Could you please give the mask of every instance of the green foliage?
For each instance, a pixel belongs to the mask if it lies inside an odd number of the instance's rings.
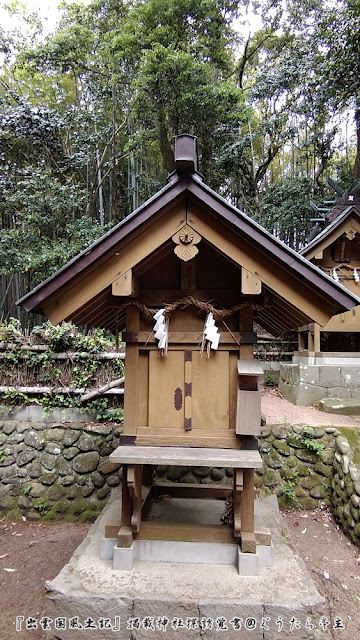
[[[8,455],[7,451],[3,449],[0,449],[0,463],[4,462],[6,459]]]
[[[41,18],[35,15],[25,17],[26,34],[2,31],[1,48],[5,56],[0,75],[0,274],[14,279],[19,297],[51,274],[162,187],[168,173],[174,169],[173,136],[187,131],[198,136],[199,168],[208,184],[237,206],[245,210],[295,249],[301,247],[307,234],[310,215],[309,197],[326,194],[325,175],[330,175],[347,187],[352,169],[360,176],[360,154],[354,140],[341,140],[339,122],[345,109],[351,109],[359,126],[359,2],[255,0],[249,3],[236,0],[94,0],[85,5],[76,2],[62,3],[63,16],[55,33],[41,38]],[[254,7],[262,18],[262,26],[248,37],[246,26],[234,33],[235,18],[244,26],[249,8]],[[5,316],[9,314],[10,301],[5,306]]]
[[[20,321],[14,318],[10,318],[9,320],[4,322],[0,323],[0,342],[6,343],[22,344],[22,334],[21,325]]]
[[[48,415],[53,408],[60,407],[64,409],[73,408],[82,413],[87,412],[93,415],[96,421],[123,421],[123,408],[113,408],[113,398],[106,397],[83,403],[79,395],[68,393],[52,393],[31,397],[27,394],[17,391],[16,386],[39,386],[43,384],[55,387],[90,388],[96,384],[98,375],[112,376],[110,379],[124,377],[124,363],[122,359],[100,360],[99,354],[114,347],[114,337],[103,329],[92,330],[86,335],[80,332],[74,324],[65,322],[57,326],[49,322],[34,328],[28,337],[21,332],[19,322],[12,318],[0,325],[5,349],[2,353],[3,357],[0,361],[0,371],[3,381],[14,388],[0,394],[0,402],[7,407],[22,406],[36,403],[43,407],[44,416]],[[72,351],[68,362],[58,358],[56,353]],[[26,348],[34,344],[46,345],[49,349],[32,351]]]
[[[33,505],[34,509],[38,510],[42,515],[45,515],[50,509],[51,508],[47,502],[44,498],[39,498],[35,500]]]
[[[302,445],[310,451],[315,452],[319,457],[324,451],[324,445],[314,440],[314,436],[315,432],[312,427],[304,427],[302,434],[296,434],[295,437],[300,441]]]
[[[296,494],[294,490],[298,483],[299,474],[295,471],[291,476],[286,479],[286,484],[283,484],[282,489],[282,494],[285,498],[290,508],[295,508],[298,504],[298,502]]]
[[[27,394],[22,393],[15,390],[9,390],[0,394],[0,403],[9,408],[20,405],[25,406],[29,405],[33,402],[38,403],[37,399],[32,401]]]
[[[304,178],[299,178],[295,179],[288,179],[278,184],[274,184],[261,194],[259,217],[259,222],[266,228],[276,236],[294,249],[298,249],[302,247],[309,232],[311,227],[310,219],[314,217],[314,212],[310,205],[310,201],[314,188],[311,180]]]

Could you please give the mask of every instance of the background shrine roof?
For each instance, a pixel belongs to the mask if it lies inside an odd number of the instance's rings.
[[[306,256],[308,252],[324,239],[338,227],[340,226],[345,219],[351,215],[356,216],[360,218],[360,183],[354,188],[347,192],[337,199],[332,207],[324,216],[322,221],[314,226],[309,235],[308,240],[308,244],[300,251],[301,255]]]
[[[351,205],[342,210],[338,212],[337,216],[321,231],[317,234],[315,238],[304,247],[300,250],[300,254],[306,257],[307,255],[334,231],[342,225],[342,224],[350,215],[356,217],[360,220],[360,206],[355,206]],[[343,231],[339,231],[339,235],[341,235]]]
[[[204,183],[194,164],[185,159],[177,163],[177,170],[169,176],[167,185],[136,210],[47,279],[18,301],[27,311],[43,311],[48,299],[59,293],[63,287],[91,268],[93,264],[105,254],[114,255],[121,242],[142,225],[156,216],[163,208],[187,197],[191,197],[212,214],[225,226],[264,254],[264,260],[268,260],[275,274],[278,264],[310,289],[334,308],[334,313],[339,313],[350,309],[360,302],[359,298],[327,275],[301,255],[277,239],[247,215],[232,205]],[[278,335],[282,326],[284,330],[304,323],[308,317],[299,308],[293,307],[290,315],[286,309],[286,301],[274,292],[276,303],[276,315],[279,321]],[[75,322],[87,324],[86,313],[79,314],[73,313],[71,318]],[[269,317],[263,321],[265,328],[271,329],[271,312]],[[105,291],[98,295],[99,301],[102,296],[105,314],[106,300]],[[288,320],[281,323],[281,317],[289,314]],[[93,325],[110,327],[110,323],[103,324]],[[94,297],[89,303],[94,305],[96,301]]]

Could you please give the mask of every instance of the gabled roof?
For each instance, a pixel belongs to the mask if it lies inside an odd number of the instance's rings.
[[[300,254],[310,259],[314,256],[321,244],[322,245],[329,246],[335,239],[343,234],[344,230],[343,226],[350,218],[359,221],[360,225],[360,207],[355,205],[356,206],[350,205],[338,213],[326,227],[316,235],[317,236],[300,251]]]
[[[333,235],[336,229],[339,229],[343,222],[351,216],[360,219],[360,182],[356,187],[348,191],[335,201],[334,205],[326,214],[321,222],[315,225],[310,234],[308,240],[308,244],[299,252],[305,256],[311,258],[314,254],[313,249],[324,243],[323,241]]]
[[[187,222],[208,242],[229,259],[253,273],[262,280],[265,292],[270,294],[272,302],[271,307],[259,312],[257,321],[275,334],[311,321],[316,321],[323,325],[333,315],[350,309],[360,302],[359,298],[337,283],[303,257],[277,239],[244,213],[233,206],[205,184],[193,166],[182,167],[171,176],[168,184],[139,208],[50,277],[17,302],[29,311],[43,311],[57,322],[63,319],[71,319],[78,323],[114,328],[114,305],[111,301],[111,278],[115,279],[121,271],[121,262],[126,250],[144,231],[158,225],[159,246],[149,244],[149,254],[155,249],[164,251],[174,232],[170,232],[170,218],[175,206],[186,209]],[[68,292],[76,283],[79,288],[78,308],[68,306],[65,317],[56,311],[67,297]],[[90,297],[92,275],[100,269],[103,264],[108,270],[103,289],[94,287]],[[164,223],[168,223],[169,231],[167,236]],[[200,213],[191,213],[197,207]]]

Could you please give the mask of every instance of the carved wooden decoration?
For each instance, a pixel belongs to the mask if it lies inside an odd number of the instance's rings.
[[[192,229],[189,225],[185,224],[172,238],[173,242],[177,245],[174,250],[175,254],[182,260],[186,262],[190,260],[196,256],[198,252],[198,248],[195,246],[201,241],[201,236]]]
[[[347,263],[351,261],[351,246],[350,242],[347,238],[341,237],[336,240],[334,244],[333,252],[333,256],[334,262],[339,263]]]
[[[356,230],[353,227],[349,226],[345,232],[346,236],[348,240],[353,240],[356,234]]]

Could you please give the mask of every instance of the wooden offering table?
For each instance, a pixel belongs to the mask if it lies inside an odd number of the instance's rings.
[[[256,553],[256,541],[254,527],[254,469],[261,468],[262,463],[255,438],[248,438],[244,443],[247,448],[239,449],[139,446],[119,446],[110,456],[110,462],[123,464],[121,525],[117,534],[118,546],[130,547],[134,539],[141,537],[142,519],[142,510],[146,508],[151,498],[156,496],[157,485],[152,485],[152,467],[158,465],[230,467],[234,470],[233,492],[234,504],[234,519],[233,538],[240,538],[242,552]],[[188,485],[184,486],[176,485],[176,496],[192,497],[218,497],[224,494],[224,486]],[[146,539],[164,539],[169,528],[165,523],[162,528],[158,523],[146,521]],[[209,527],[197,528],[196,541],[208,541],[210,536]],[[193,533],[185,522],[182,531],[182,540],[193,540]],[[173,485],[160,485],[163,493],[171,494]],[[214,534],[215,539],[216,533],[220,527],[215,527]]]

